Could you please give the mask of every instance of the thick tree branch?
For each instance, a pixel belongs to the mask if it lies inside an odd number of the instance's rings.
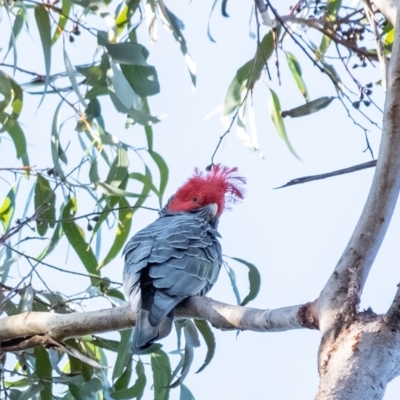
[[[387,313],[384,318],[384,322],[389,326],[393,327],[396,329],[400,329],[400,284],[397,284],[398,288],[394,299]]]
[[[335,330],[356,311],[360,295],[364,286],[373,262],[379,249],[388,227],[397,201],[400,188],[400,104],[400,60],[400,31],[396,31],[393,49],[388,71],[387,91],[383,121],[383,128],[382,139],[374,178],[368,198],[361,216],[353,234],[346,248],[333,273],[322,292],[319,299],[319,311],[320,329],[323,334],[329,330]]]
[[[396,1],[394,0],[371,0],[371,1],[379,10],[390,22],[393,26],[396,26],[396,18],[397,8]]]
[[[0,319],[0,349],[4,351],[15,351],[37,346],[49,344],[48,337],[59,342],[68,338],[91,334],[127,329],[135,325],[136,319],[136,314],[130,310],[130,304],[122,307],[83,313],[59,314],[43,312],[29,312]],[[249,330],[261,332],[275,332],[301,328],[318,329],[318,323],[315,310],[315,303],[311,303],[272,310],[262,310],[225,304],[206,297],[197,296],[189,299],[175,310],[175,318],[194,318],[208,320],[214,327],[224,330]]]

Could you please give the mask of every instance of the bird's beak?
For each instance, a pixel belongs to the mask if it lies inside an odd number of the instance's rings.
[[[214,219],[217,214],[218,210],[218,206],[215,202],[204,207],[205,216],[207,220],[212,221],[210,220]]]

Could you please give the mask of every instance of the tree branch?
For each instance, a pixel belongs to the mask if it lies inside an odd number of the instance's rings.
[[[368,162],[343,169],[338,170],[322,174],[307,176],[294,179],[279,187],[274,189],[279,189],[295,185],[328,178],[354,172],[365,169],[375,167],[378,160],[373,160]]]
[[[375,175],[365,207],[353,234],[347,246],[332,275],[320,295],[318,315],[322,334],[333,329],[348,319],[350,310],[356,310],[361,293],[373,263],[387,230],[397,201],[400,188],[400,107],[400,62],[400,31],[396,31],[392,55],[389,65],[387,81],[387,93],[383,119],[384,124],[380,149]]]
[[[393,26],[396,26],[396,16],[397,10],[396,1],[394,0],[370,0],[389,21]]]
[[[47,344],[49,337],[59,342],[67,338],[127,329],[133,327],[136,321],[136,314],[130,310],[130,305],[120,307],[84,313],[59,314],[43,312],[29,312],[0,319],[0,350],[5,351],[16,351]],[[318,329],[318,322],[316,315],[315,302],[272,310],[262,310],[225,304],[206,297],[196,296],[189,299],[175,309],[175,318],[192,318],[208,320],[215,328],[226,330],[248,330],[262,332],[276,332],[300,328]]]

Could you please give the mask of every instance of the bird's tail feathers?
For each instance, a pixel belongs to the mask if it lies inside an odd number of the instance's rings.
[[[152,326],[149,322],[149,311],[141,309],[138,314],[133,340],[133,353],[139,353],[147,349],[155,342],[164,338],[170,334],[172,327],[173,317],[172,312],[162,318],[158,325]]]

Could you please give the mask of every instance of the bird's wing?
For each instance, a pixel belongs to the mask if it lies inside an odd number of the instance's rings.
[[[149,318],[151,324],[156,325],[179,303],[187,297],[205,293],[210,289],[217,279],[222,261],[221,248],[217,239],[218,233],[202,218],[196,213],[178,213],[160,218],[143,230],[137,233],[128,243],[123,253],[127,255],[125,259],[124,282],[126,293],[132,298],[139,285],[142,273],[147,275],[152,282],[154,296]],[[143,270],[148,266],[148,270]]]

